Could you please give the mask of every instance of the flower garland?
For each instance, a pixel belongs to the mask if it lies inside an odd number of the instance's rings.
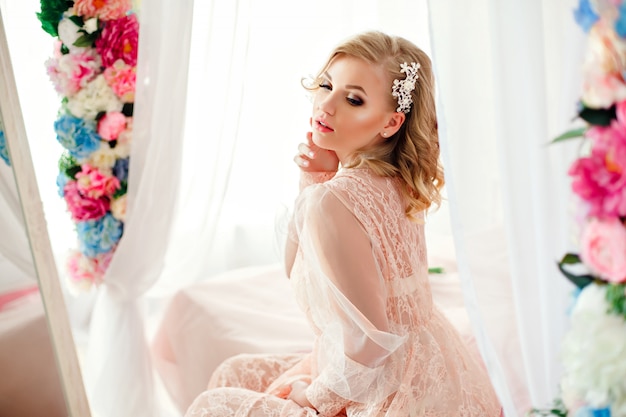
[[[130,0],[41,0],[41,12],[36,14],[44,30],[57,39],[54,46],[54,55],[45,63],[48,75],[62,99],[62,105],[54,127],[58,141],[65,149],[59,160],[58,189],[76,226],[78,249],[71,252],[67,266],[71,282],[81,288],[88,289],[101,282],[123,232],[125,216],[130,147],[132,136],[132,119],[135,88],[139,25]]]
[[[562,343],[562,362],[565,374],[561,382],[561,398],[553,409],[545,411],[539,415],[626,417],[626,0],[579,0],[579,7],[574,13],[576,21],[588,35],[588,44],[583,69],[582,95],[578,108],[578,118],[584,121],[584,126],[561,135],[554,142],[583,136],[583,154],[570,166],[571,188],[580,201],[581,211],[579,254],[567,253],[559,263],[560,270],[577,288],[570,318],[571,325]],[[531,410],[536,414],[542,410]]]

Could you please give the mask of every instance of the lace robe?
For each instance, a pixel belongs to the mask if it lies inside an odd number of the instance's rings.
[[[291,279],[296,297],[316,335],[316,340],[310,355],[240,355],[228,360],[218,368],[212,377],[208,390],[199,396],[187,412],[187,416],[313,416],[316,412],[285,399],[285,390],[295,379],[310,382],[305,394],[320,416],[388,417],[417,416],[440,417],[499,417],[501,409],[486,372],[480,362],[470,354],[457,332],[433,304],[428,277],[423,225],[406,218],[399,180],[375,176],[369,169],[341,169],[330,181],[327,175],[304,174],[301,193],[296,202],[293,223],[295,232],[290,238],[299,245],[291,273]]]

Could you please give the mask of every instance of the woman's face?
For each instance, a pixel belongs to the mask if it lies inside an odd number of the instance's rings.
[[[399,128],[404,118],[404,114],[395,112],[389,101],[391,81],[387,80],[384,69],[379,65],[372,65],[361,59],[351,56],[341,55],[334,58],[327,69],[322,75],[319,88],[315,89],[312,121],[313,143],[322,148],[335,151],[341,162],[345,164],[350,155],[360,149],[370,147],[384,140],[383,132],[387,133],[387,137],[392,136]]]

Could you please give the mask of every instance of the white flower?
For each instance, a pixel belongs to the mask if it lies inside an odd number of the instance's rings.
[[[110,204],[110,208],[112,216],[118,220],[124,222],[126,218],[127,198],[126,199],[127,194],[125,194],[117,199],[113,199]]]
[[[90,155],[87,161],[87,163],[94,167],[98,168],[99,171],[105,175],[111,175],[112,169],[114,165],[117,158],[116,150],[110,148],[109,144],[102,143],[98,150],[97,150]]]
[[[86,32],[90,34],[94,32],[98,29],[98,19],[95,17],[85,20],[83,28]]]
[[[66,47],[71,51],[81,50],[85,48],[74,46],[74,43],[84,34],[78,31],[82,28],[77,26],[73,21],[69,19],[67,13],[63,17],[59,22],[58,27],[58,32],[59,38]]]
[[[571,315],[571,328],[564,338],[562,348],[562,362],[565,369],[564,387],[568,398],[578,398],[594,408],[611,407],[612,417],[626,417],[626,320],[620,316],[607,313],[608,305],[605,299],[606,286],[590,284],[581,293]],[[569,408],[573,405],[565,403]]]
[[[115,148],[111,149],[113,150],[115,156],[119,159],[124,159],[130,156],[130,143],[125,141],[126,142],[118,142]],[[126,136],[124,136],[124,139],[126,139]],[[122,137],[122,135],[119,136]]]
[[[118,98],[110,87],[106,82],[104,77],[101,73],[76,94],[68,99],[67,106],[68,110],[75,116],[80,118],[95,119],[96,115],[102,111],[106,112],[121,111],[123,107],[123,103]]]

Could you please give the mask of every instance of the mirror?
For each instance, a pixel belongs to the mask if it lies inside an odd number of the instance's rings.
[[[12,171],[1,160],[0,197],[3,224],[0,251],[0,291],[0,357],[3,376],[0,387],[0,415],[12,416],[63,415],[86,417],[90,414],[64,300],[51,247],[23,120],[5,28],[2,10],[0,10],[0,111],[4,136]]]

